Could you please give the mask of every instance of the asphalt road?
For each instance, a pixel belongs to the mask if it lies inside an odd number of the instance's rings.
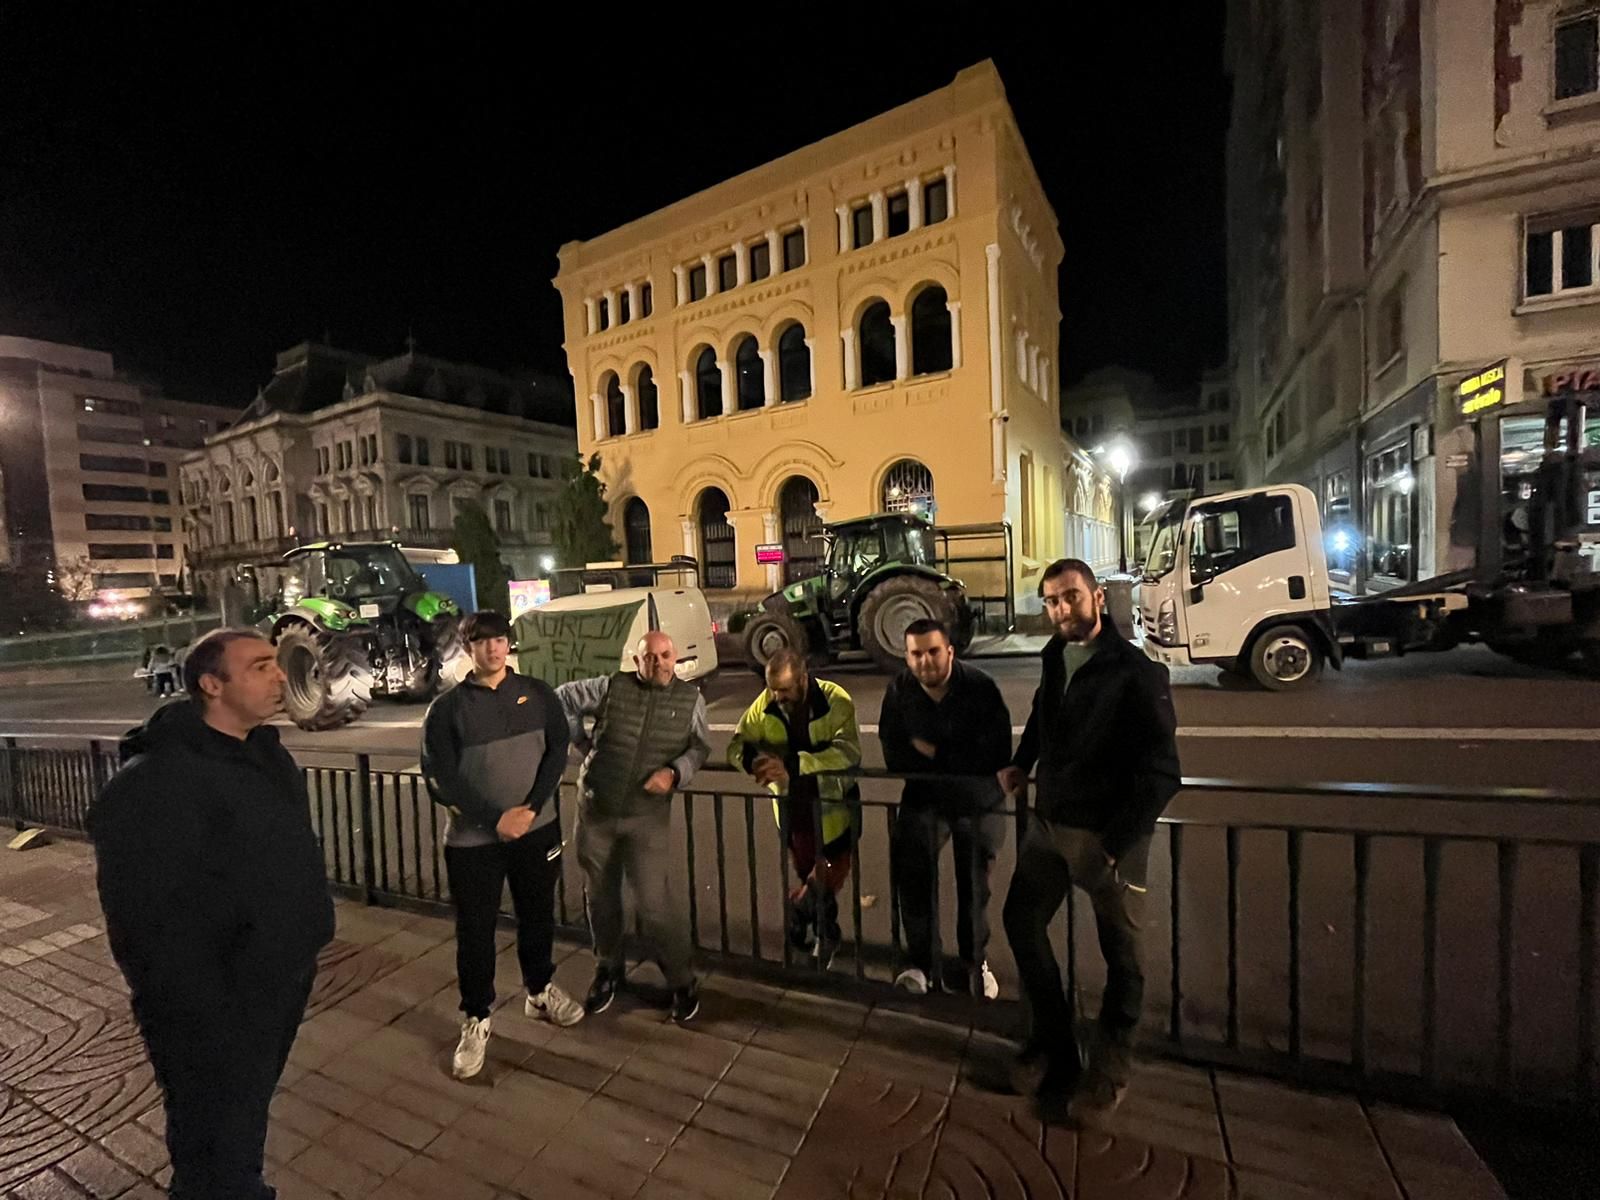
[[[1181,670],[1173,678],[1185,775],[1274,782],[1349,781],[1561,788],[1600,794],[1600,682],[1523,667],[1477,647],[1448,653],[1349,665],[1302,692],[1269,694],[1208,667]],[[0,697],[0,733],[75,740],[87,736],[113,737],[146,717],[156,703],[136,680],[16,687]],[[415,764],[423,707],[380,702],[359,722],[343,730],[313,734],[285,725],[284,740],[304,761],[335,764],[357,750],[373,753],[386,768]],[[759,687],[754,675],[732,664],[704,683],[717,751]],[[845,666],[826,673],[852,692],[863,727],[867,765],[882,765],[873,735],[887,678],[866,666]],[[999,682],[1017,728],[1025,721],[1039,667],[1031,657],[978,660]]]

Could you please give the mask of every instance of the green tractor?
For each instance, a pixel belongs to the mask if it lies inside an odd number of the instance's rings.
[[[915,620],[931,617],[943,621],[951,631],[958,651],[970,644],[976,622],[963,585],[939,569],[934,526],[922,518],[906,514],[881,514],[823,526],[827,546],[822,574],[800,580],[767,597],[745,626],[746,660],[760,674],[774,653],[787,647],[799,650],[815,663],[825,663],[844,651],[863,650],[886,672],[904,665],[904,631]]]
[[[347,543],[318,541],[285,553],[279,590],[258,626],[272,638],[285,676],[284,705],[288,715],[301,729],[334,729],[360,718],[374,696],[420,701],[456,684],[465,673],[467,657],[460,630],[461,610],[453,600],[429,589],[394,542]]]

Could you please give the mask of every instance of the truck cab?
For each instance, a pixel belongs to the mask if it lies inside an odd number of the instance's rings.
[[[1329,616],[1332,601],[1320,514],[1314,495],[1302,485],[1287,484],[1172,502],[1151,513],[1149,548],[1139,599],[1146,654],[1167,665],[1215,665],[1255,676],[1265,686],[1276,689],[1301,686],[1315,679],[1325,659],[1340,659]]]

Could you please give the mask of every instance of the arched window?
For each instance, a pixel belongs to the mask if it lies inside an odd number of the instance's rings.
[[[737,344],[734,356],[737,388],[738,406],[740,410],[759,408],[765,404],[765,387],[763,375],[763,364],[760,358],[757,339],[753,336],[746,335]]]
[[[891,323],[889,305],[883,301],[875,301],[861,313],[858,332],[860,359],[860,382],[863,387],[893,381],[896,376],[896,357],[895,334]]]
[[[779,508],[785,557],[784,571],[786,584],[819,574],[823,555],[822,522],[814,509],[819,496],[815,483],[803,476],[793,476],[785,482],[779,493]]]
[[[806,343],[806,331],[802,325],[792,324],[781,333],[778,342],[779,377],[780,400],[786,402],[802,400],[810,397],[812,393],[810,351]]]
[[[926,466],[914,459],[902,459],[891,466],[883,479],[881,505],[884,512],[906,512],[932,520],[936,511],[933,476]]]
[[[913,301],[910,314],[912,365],[912,375],[920,375],[946,371],[952,368],[951,322],[946,290],[938,286],[931,286],[920,292]]]
[[[698,419],[707,419],[722,415],[722,394],[721,373],[717,363],[715,351],[708,347],[702,351],[696,360],[695,371],[695,384]]]
[[[614,372],[608,374],[605,395],[607,418],[607,436],[615,437],[622,436],[626,431],[626,405],[618,377]]]
[[[697,507],[697,519],[699,528],[704,586],[709,589],[732,589],[735,585],[737,576],[735,534],[728,517],[729,502],[725,492],[712,486],[702,491]]]
[[[637,371],[636,393],[639,410],[639,429],[644,430],[659,428],[659,405],[658,390],[653,378],[653,373],[649,365],[641,365]]]
[[[623,521],[627,562],[631,564],[644,564],[652,561],[652,544],[649,508],[641,498],[633,497],[625,504]]]

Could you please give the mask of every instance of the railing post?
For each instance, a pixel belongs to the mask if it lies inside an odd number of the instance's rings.
[[[366,905],[376,904],[376,880],[375,847],[372,828],[373,818],[370,772],[370,754],[362,752],[357,754],[357,777],[356,782],[358,810],[356,814],[362,854],[363,886]]]
[[[5,737],[4,742],[5,770],[4,775],[6,792],[5,817],[19,831],[22,827],[20,812],[21,766],[16,737]]]

